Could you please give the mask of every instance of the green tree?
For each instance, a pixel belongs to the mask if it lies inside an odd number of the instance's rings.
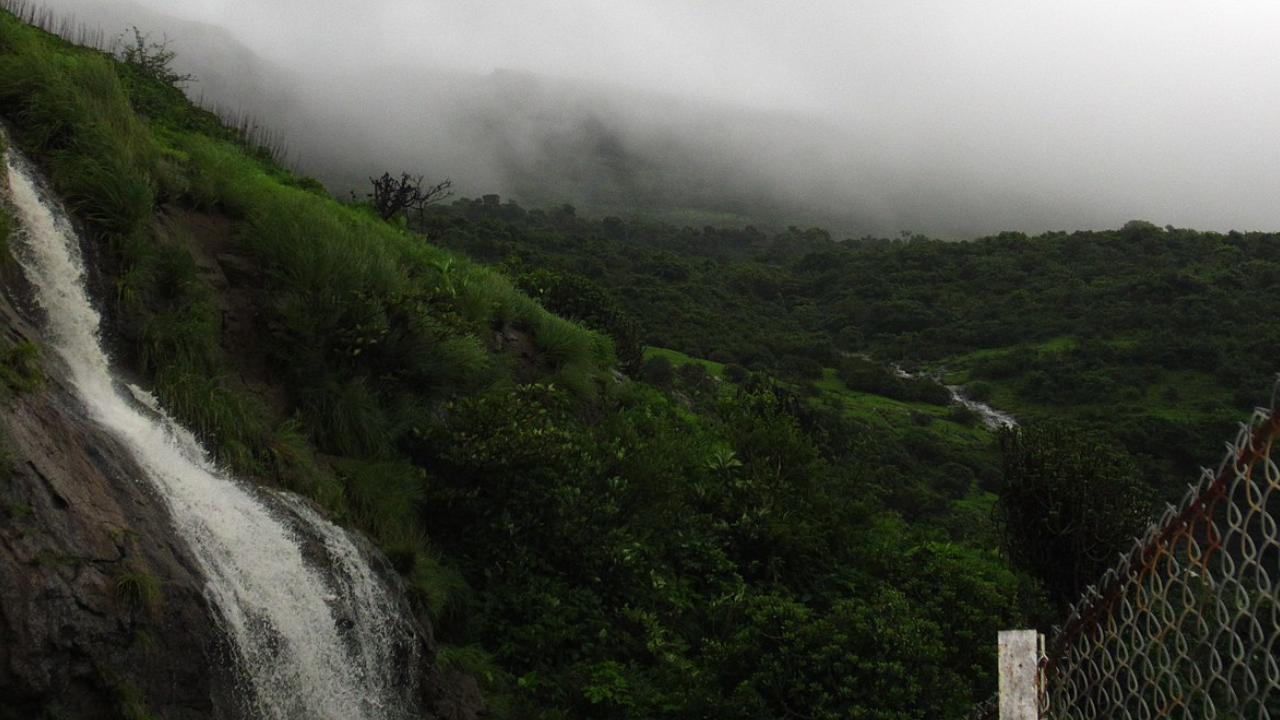
[[[782,595],[765,595],[749,600],[744,621],[729,639],[710,643],[705,670],[713,676],[725,701],[717,711],[726,717],[791,717],[902,720],[955,716],[963,711],[954,700],[962,696],[962,680],[945,663],[946,648],[938,626],[920,615],[916,607],[899,592],[885,588],[870,599],[839,599],[830,608],[819,610]]]
[[[1140,480],[1135,464],[1125,453],[1078,430],[1057,423],[1008,429],[998,437],[1003,459],[1003,484],[996,510],[1005,550],[1014,564],[1042,580],[1052,600],[1065,607],[1074,601],[1085,587],[1092,584],[1126,552],[1148,524],[1152,493]]]

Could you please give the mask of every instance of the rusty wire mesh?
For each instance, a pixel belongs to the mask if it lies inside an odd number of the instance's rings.
[[[1216,474],[1207,470],[1178,507],[1171,506],[1128,556],[1080,599],[1066,623],[1053,634],[1043,666],[1042,705],[1047,718],[1280,718],[1280,530],[1280,472],[1271,450],[1280,429],[1275,397],[1269,410],[1259,410],[1241,430]]]

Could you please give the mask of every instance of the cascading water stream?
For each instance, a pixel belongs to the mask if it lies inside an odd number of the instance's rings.
[[[55,201],[42,189],[28,163],[13,151],[6,153],[10,198],[20,228],[12,245],[44,316],[45,331],[53,349],[66,365],[70,383],[88,415],[127,447],[170,509],[175,525],[194,553],[207,583],[205,593],[233,647],[249,715],[278,718],[377,718],[414,716],[416,639],[400,608],[348,536],[295,497],[254,490],[226,475],[210,461],[192,434],[173,421],[145,391],[116,381],[99,337],[100,317],[88,298],[78,236]],[[302,545],[306,537],[325,559],[308,561]]]

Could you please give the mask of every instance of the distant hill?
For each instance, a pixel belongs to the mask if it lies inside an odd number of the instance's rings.
[[[187,93],[203,104],[246,116],[283,135],[297,170],[320,179],[337,197],[368,192],[368,176],[403,172],[452,179],[461,196],[497,193],[527,205],[571,204],[590,214],[640,215],[695,226],[752,225],[779,230],[791,225],[827,227],[836,237],[890,236],[907,229],[942,237],[965,238],[1002,229],[1028,230],[1028,214],[1042,227],[1068,227],[1103,214],[1060,197],[1049,207],[1016,187],[997,187],[991,176],[976,184],[921,147],[902,156],[901,141],[859,126],[857,116],[836,124],[801,115],[501,69],[481,74],[413,64],[365,67],[338,56],[326,67],[291,67],[264,58],[224,29],[151,11],[133,2],[70,0],[59,6],[110,37],[134,26],[170,41],[177,69],[196,76]]]

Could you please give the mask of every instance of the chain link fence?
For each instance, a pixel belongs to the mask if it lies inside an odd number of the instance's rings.
[[[1280,720],[1280,516],[1280,468],[1271,451],[1280,433],[1280,413],[1277,409],[1278,386],[1269,409],[1259,409],[1240,431],[1217,472],[1206,471],[1177,507],[1171,505],[1127,556],[1078,601],[1064,625],[1054,630],[1041,663],[1040,705],[1043,717],[1058,719],[1239,718]],[[969,720],[990,720],[999,716],[997,697],[973,709]]]
[[[1042,706],[1049,718],[1280,718],[1280,575],[1280,472],[1271,450],[1280,429],[1275,397],[1269,410],[1258,410],[1249,424],[1243,426],[1217,473],[1206,472],[1178,507],[1171,506],[1130,555],[1081,598],[1064,626],[1053,635],[1045,661]]]

